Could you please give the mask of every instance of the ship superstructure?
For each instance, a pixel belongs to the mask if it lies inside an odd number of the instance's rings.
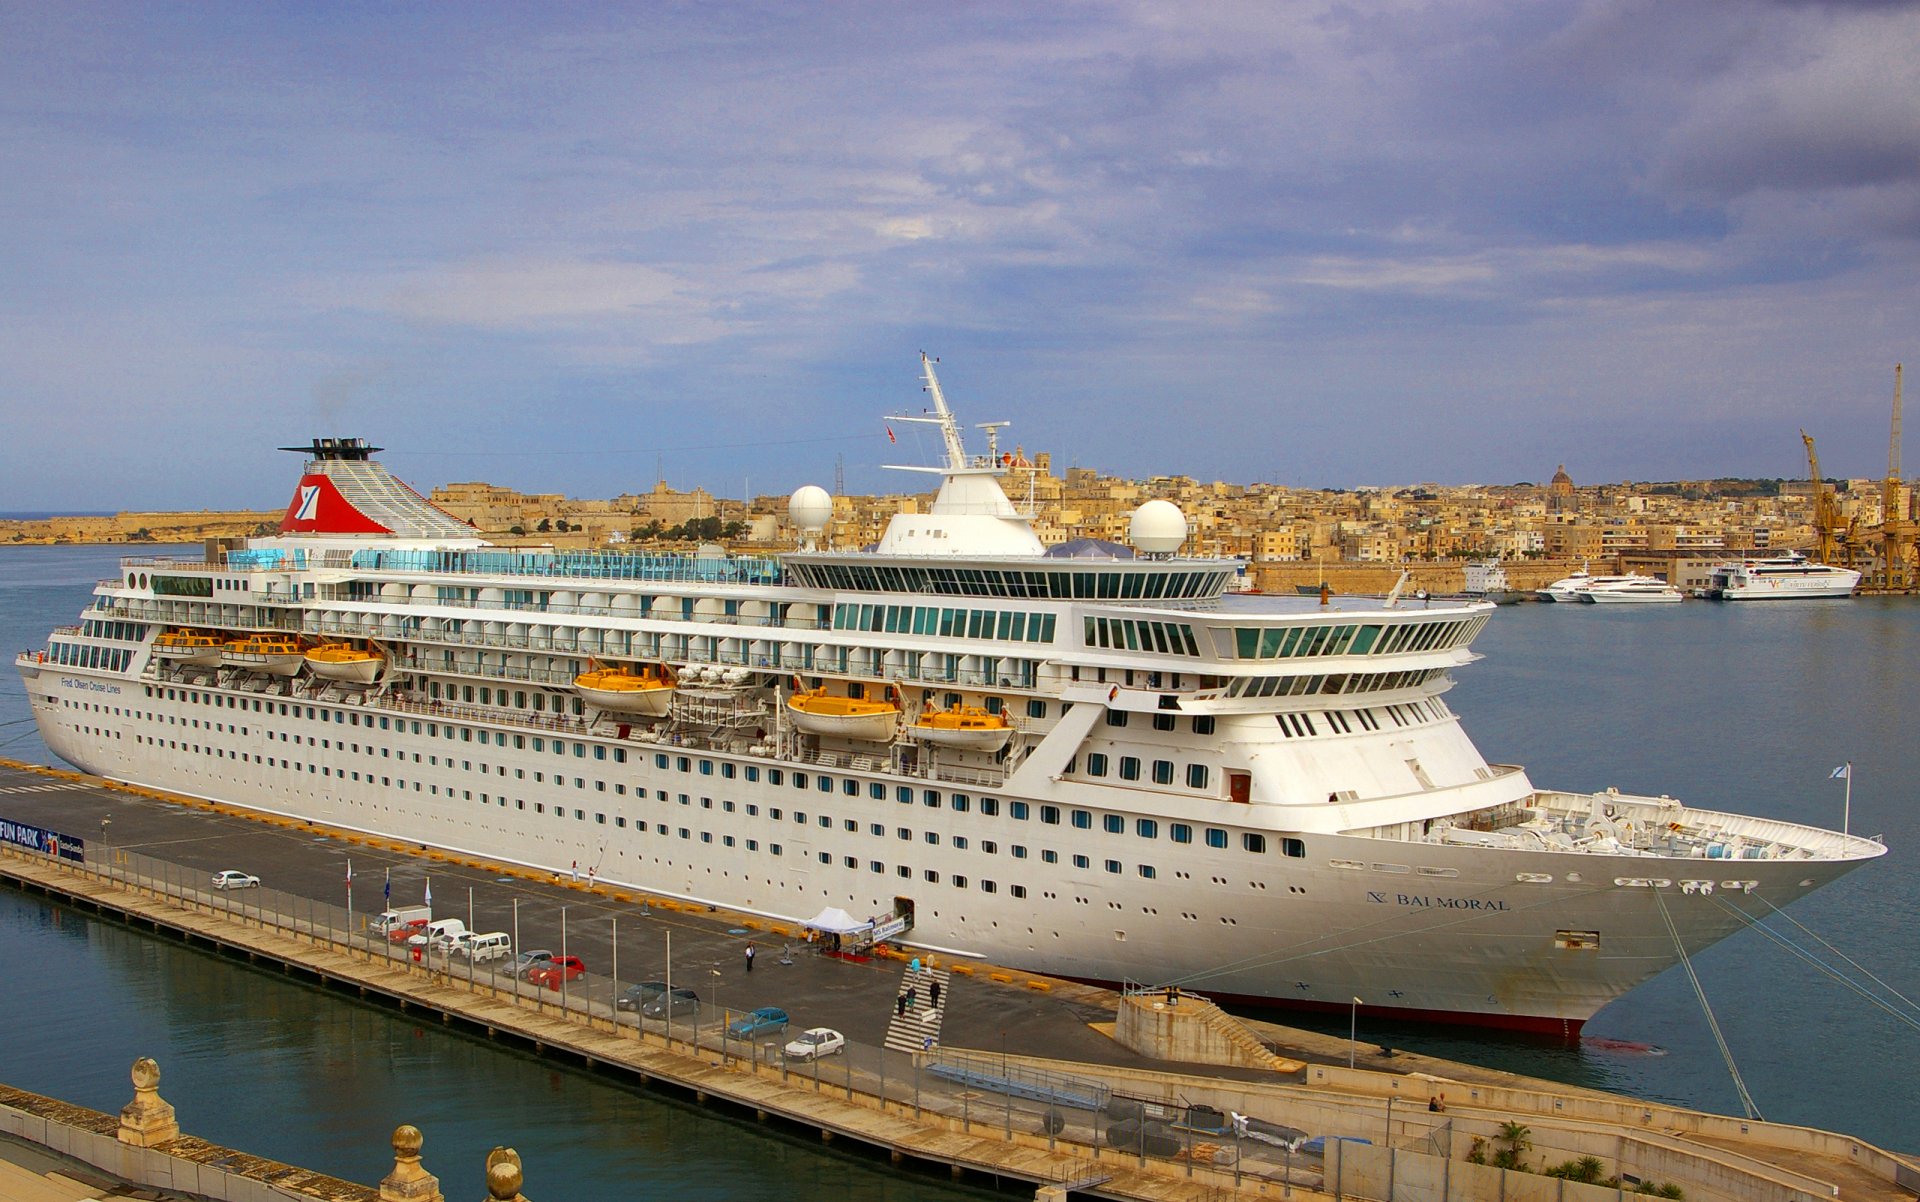
[[[825,493],[802,488],[791,511],[810,548],[774,557],[564,553],[493,548],[389,475],[359,440],[317,440],[280,533],[192,561],[130,558],[74,626],[18,661],[46,744],[87,772],[556,871],[576,864],[599,879],[797,922],[829,906],[906,922],[907,943],[1086,980],[1176,982],[1216,995],[1345,1008],[1353,998],[1411,1016],[1570,1032],[1609,1000],[1691,953],[1884,851],[1878,842],[1795,824],[1692,808],[1670,798],[1538,790],[1519,766],[1487,764],[1443,699],[1494,607],[1232,594],[1238,562],[1179,555],[1186,521],[1165,501],[1135,513],[1132,555],[1050,557],[1001,486],[1006,456],[967,456],[930,361],[924,373],[947,452],[930,510],[898,516],[873,552],[818,548]]]

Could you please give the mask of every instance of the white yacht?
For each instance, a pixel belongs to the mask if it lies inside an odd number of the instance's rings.
[[[1569,576],[1551,583],[1536,591],[1536,595],[1539,599],[1552,602],[1576,602],[1582,600],[1581,594],[1587,589],[1599,585],[1611,585],[1631,580],[1632,576],[1593,576],[1584,566]]]
[[[1799,552],[1787,552],[1776,556],[1748,559],[1716,565],[1703,593],[1707,597],[1724,600],[1777,600],[1851,597],[1863,574],[1856,570],[1811,562]]]
[[[1005,457],[970,457],[928,361],[929,414],[946,444],[929,510],[897,515],[871,552],[818,547],[832,501],[811,485],[789,507],[806,546],[772,556],[562,552],[493,548],[390,475],[360,439],[316,439],[278,533],[195,559],[133,557],[87,601],[82,621],[17,660],[42,737],[79,769],[145,786],[548,870],[579,863],[607,882],[793,922],[833,905],[893,925],[910,945],[1088,981],[1178,983],[1216,996],[1345,1010],[1357,996],[1373,1011],[1567,1034],[1622,992],[1886,851],[1879,841],[1652,796],[1540,789],[1519,766],[1486,762],[1445,699],[1493,605],[1230,594],[1238,562],[1180,555],[1187,522],[1167,501],[1147,502],[1133,516],[1131,556],[1051,557],[1001,486]],[[377,647],[383,664],[363,678],[163,652],[162,635],[185,629],[221,639]],[[604,704],[580,679],[615,669],[663,704]]]
[[[1685,597],[1676,587],[1655,577],[1633,574],[1623,577],[1597,578],[1576,593],[1573,599],[1589,603],[1608,604],[1678,603]]]

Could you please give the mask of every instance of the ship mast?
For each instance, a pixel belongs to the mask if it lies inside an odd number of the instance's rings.
[[[948,406],[933,366],[935,360],[922,351],[921,356],[926,391],[932,396],[935,408],[934,416],[918,416],[904,415],[898,420],[923,422],[940,426],[944,441],[948,471],[963,470],[967,465],[959,423]]]

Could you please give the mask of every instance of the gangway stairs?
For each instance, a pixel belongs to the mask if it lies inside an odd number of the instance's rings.
[[[917,972],[909,965],[897,988],[893,1012],[884,1042],[886,1049],[911,1054],[938,1047],[950,985],[950,973],[946,969],[924,964]],[[932,984],[937,981],[940,989],[940,1006],[933,1005]],[[906,998],[909,990],[913,991],[913,1002],[902,1011],[900,1000]]]

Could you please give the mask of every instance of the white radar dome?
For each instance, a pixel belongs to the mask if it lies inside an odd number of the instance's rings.
[[[1129,528],[1129,540],[1137,551],[1149,554],[1169,554],[1177,551],[1186,540],[1188,531],[1186,519],[1180,509],[1169,501],[1156,499],[1144,503],[1133,514]]]
[[[805,485],[791,495],[789,503],[789,516],[795,527],[804,532],[817,532],[825,529],[831,520],[833,512],[832,498],[826,490],[816,485]]]

